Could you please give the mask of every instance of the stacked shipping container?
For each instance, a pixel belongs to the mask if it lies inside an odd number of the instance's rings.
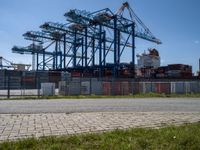
[[[61,72],[57,72],[41,71],[37,72],[33,71],[25,71],[7,70],[0,70],[0,89],[7,89],[9,84],[10,89],[35,89],[40,88],[41,84],[41,83],[45,83],[49,82],[57,84],[56,85],[57,88],[58,86],[58,82],[61,81]]]

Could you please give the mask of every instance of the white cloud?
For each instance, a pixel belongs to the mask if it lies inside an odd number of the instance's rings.
[[[194,42],[195,44],[199,44],[200,42],[199,40],[195,40]]]

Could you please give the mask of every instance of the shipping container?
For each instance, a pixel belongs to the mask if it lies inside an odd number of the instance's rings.
[[[103,88],[102,81],[98,81],[98,80],[94,78],[92,79],[91,80],[91,94],[96,95],[102,95],[103,93]]]
[[[159,83],[155,83],[155,88],[156,86],[155,91],[157,93],[161,93],[170,94],[171,92],[171,87],[170,83],[161,83],[157,82]]]
[[[54,96],[55,94],[55,83],[41,83],[41,92],[43,93],[40,93],[44,96]]]
[[[186,92],[185,87],[185,83],[183,82],[176,82],[175,85],[175,93],[180,94],[185,94]]]
[[[112,95],[121,95],[121,85],[120,81],[114,81],[111,83],[112,87],[111,85]]]
[[[71,77],[81,77],[81,72],[71,72]]]
[[[55,83],[56,88],[58,88],[58,84],[60,80],[61,82],[61,72],[48,72],[48,76],[49,82],[54,83]]]
[[[88,81],[84,81],[82,82],[81,83],[81,94],[84,95],[90,95],[91,90],[90,86],[90,82]]]
[[[81,95],[81,88],[80,83],[76,82],[78,83],[72,82],[74,83],[68,83],[70,84],[66,86],[68,86],[69,94],[70,95]]]
[[[111,89],[112,85],[111,87],[111,82],[104,82],[102,83],[103,87],[103,95],[111,95],[112,93]]]
[[[133,94],[137,94],[142,92],[142,91],[140,87],[140,83],[138,82],[131,82],[132,95]]]
[[[200,82],[190,82],[190,92],[193,93],[200,93]]]
[[[129,83],[124,81],[124,83],[122,80],[121,85],[121,94],[119,95],[130,95],[131,91],[130,90]]]

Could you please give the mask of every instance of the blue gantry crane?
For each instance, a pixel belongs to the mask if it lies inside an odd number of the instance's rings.
[[[61,23],[47,22],[39,27],[43,30],[39,32],[32,31],[28,32],[23,35],[26,40],[30,40],[34,43],[39,43],[43,45],[48,44],[39,49],[28,47],[14,47],[12,52],[20,53],[37,54],[37,69],[48,69],[73,72],[80,72],[80,76],[89,76],[87,75],[102,77],[109,75],[113,77],[135,77],[135,38],[138,38],[159,44],[161,44],[161,41],[155,37],[142,21],[138,17],[130,6],[128,2],[125,2],[116,13],[113,12],[108,8],[93,12],[89,12],[84,10],[80,10],[74,9],[67,12],[64,15],[67,21],[65,24]],[[131,49],[132,53],[131,58],[131,63],[121,63],[121,55],[128,49]],[[54,47],[51,52],[46,50],[54,45]],[[127,9],[129,17],[123,14]],[[125,67],[128,74],[122,74]],[[53,64],[47,66],[50,61]],[[38,57],[42,55],[42,60]]]

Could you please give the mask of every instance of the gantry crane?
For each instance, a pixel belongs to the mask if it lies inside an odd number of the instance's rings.
[[[155,37],[150,30],[140,19],[133,10],[130,6],[128,2],[125,2],[116,13],[116,15],[121,16],[123,16],[125,9],[127,9],[129,13],[130,18],[132,22],[135,22],[136,29],[135,30],[135,37],[137,37],[148,41],[153,42],[157,44],[161,44],[162,43],[161,40]]]
[[[29,69],[31,65],[27,64],[24,64],[14,63],[6,59],[1,56],[0,57],[0,69],[12,69],[17,70],[21,69],[20,66],[23,66],[25,68],[23,69],[29,70]]]
[[[135,37],[152,42],[157,44],[161,44],[160,40],[156,38],[146,26],[133,11],[128,2],[125,2],[119,9],[115,14],[108,8],[93,12],[86,11],[74,9],[69,11],[64,14],[67,20],[65,24],[61,23],[47,22],[39,27],[43,30],[39,32],[32,31],[28,32],[23,35],[25,39],[30,40],[34,43],[41,43],[43,44],[49,42],[48,46],[43,46],[44,48],[38,50],[28,47],[23,48],[15,47],[13,48],[13,52],[21,53],[25,52],[31,54],[37,54],[37,70],[42,63],[43,70],[50,67],[45,67],[48,61],[53,63],[51,69],[56,70],[66,70],[68,71],[81,70],[84,75],[84,71],[91,70],[94,72],[98,71],[99,77],[101,77],[105,75],[106,70],[111,70],[114,77],[118,77],[120,74],[120,69],[125,66],[121,62],[121,57],[125,50],[131,49],[132,53],[131,58],[131,62],[128,66],[130,73],[130,77],[134,77],[135,71]],[[123,15],[125,10],[128,10],[129,14],[129,18]],[[56,45],[51,51],[47,51],[52,45]],[[41,54],[43,57],[42,62],[39,62],[39,57]],[[51,59],[45,57],[49,54]]]
[[[13,68],[12,64],[13,63],[9,61],[1,56],[0,57],[0,69],[11,68]]]
[[[12,48],[13,53],[26,54],[36,55],[36,64],[37,70],[41,68],[43,70],[45,70],[45,68],[52,69],[57,69],[62,67],[62,59],[64,56],[61,50],[61,42],[64,42],[64,40],[62,38],[63,35],[58,32],[48,33],[36,31],[29,31],[24,34],[23,35],[26,40],[29,40],[33,42],[34,43],[29,46],[25,47],[21,47],[15,46]],[[51,52],[45,50],[49,48],[49,47],[53,45],[54,44],[55,46],[55,51]],[[65,42],[66,42],[71,43],[73,42],[71,38],[69,37],[67,37]],[[46,47],[44,47],[40,44],[48,42],[50,41]],[[71,58],[74,55],[68,53],[64,55]],[[39,56],[42,55],[42,62],[39,62]],[[47,64],[51,61],[53,61],[53,62],[52,66],[51,66]],[[35,44],[35,42],[41,43],[39,44]],[[70,50],[72,48],[69,48],[69,52]],[[76,56],[79,58],[80,58],[80,56]],[[57,62],[60,60],[60,63]]]
[[[120,64],[120,58],[124,50],[127,46],[127,44],[131,36],[132,38],[131,44],[128,44],[129,45],[131,45],[132,49],[132,65],[134,71],[134,67],[135,57],[135,37],[136,37],[153,42],[157,44],[161,44],[161,41],[155,37],[139,18],[133,11],[130,7],[128,3],[126,1],[118,11],[117,13],[113,13],[109,8],[104,9],[94,12],[90,12],[73,9],[66,13],[65,14],[66,18],[67,16],[67,21],[82,25],[82,26],[98,28],[99,30],[99,34],[100,35],[106,30],[111,30],[113,36],[114,62],[114,74],[116,74]],[[102,55],[102,49],[101,45],[102,41],[102,37],[100,36],[99,35],[99,59],[100,59],[99,63],[100,69],[102,65],[101,63]],[[130,19],[128,19],[123,16],[123,12],[125,11],[125,8],[128,9],[130,15]],[[121,35],[123,34],[127,34],[126,39]],[[124,40],[125,42],[123,47],[122,49],[121,44]],[[105,53],[103,53],[103,57],[105,60]]]

